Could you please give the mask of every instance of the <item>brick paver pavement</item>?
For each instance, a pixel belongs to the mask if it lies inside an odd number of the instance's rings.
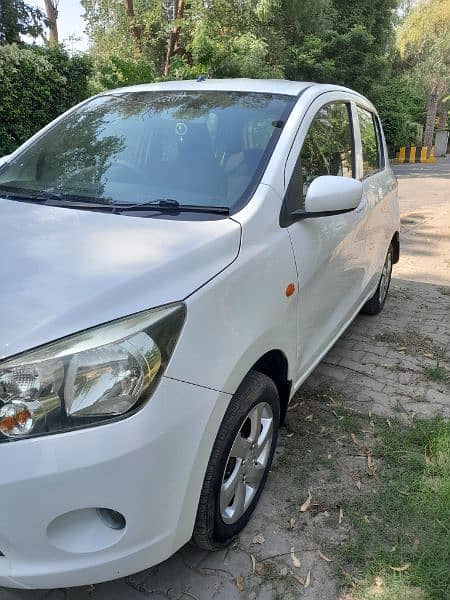
[[[419,416],[427,417],[436,414],[450,417],[450,396],[448,381],[437,378],[436,367],[448,368],[448,346],[450,335],[450,206],[450,163],[448,159],[430,168],[408,164],[398,169],[400,197],[403,215],[401,263],[395,267],[391,291],[383,313],[377,317],[359,316],[307,381],[306,388],[331,387],[340,391],[348,408],[355,409],[366,415],[371,413],[387,417],[398,416],[406,420]],[[41,591],[0,590],[0,600],[142,600],[146,598],[188,600],[232,599],[265,600],[274,597],[270,577],[277,582],[293,567],[291,549],[294,545],[302,563],[298,573],[312,572],[311,586],[301,590],[301,598],[332,600],[337,598],[337,586],[331,568],[316,552],[315,532],[336,543],[350,534],[347,526],[331,514],[296,515],[297,524],[290,531],[286,515],[291,508],[291,496],[299,492],[297,478],[306,452],[315,452],[314,446],[308,450],[285,430],[281,432],[279,456],[287,452],[296,469],[287,476],[277,460],[255,515],[240,537],[239,544],[219,553],[205,553],[188,546],[160,565],[124,579],[87,588]],[[352,454],[343,457],[333,446],[333,459],[336,472],[334,484],[324,478],[320,461],[308,483],[316,497],[328,493],[329,511],[336,511],[336,505],[354,484],[348,474],[364,464],[365,458]],[[252,554],[259,558],[279,556],[275,571],[265,571],[266,580],[253,574]],[[312,415],[302,415],[304,401],[300,392],[296,410],[288,417],[312,419]],[[253,540],[256,533],[264,535],[264,545],[255,544]],[[336,440],[336,447],[344,442]]]

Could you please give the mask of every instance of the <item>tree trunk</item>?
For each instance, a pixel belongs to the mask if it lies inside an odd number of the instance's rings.
[[[184,17],[185,0],[174,0],[173,11],[173,19],[175,23],[170,32],[167,49],[166,58],[163,71],[163,75],[167,76],[169,72],[171,58],[178,52],[179,48],[180,26],[176,22]]]
[[[126,14],[129,19],[130,23],[130,30],[133,37],[140,51],[142,51],[142,45],[141,47],[142,37],[142,28],[136,24],[136,17],[134,8],[134,4],[133,0],[124,0]]]
[[[442,102],[442,100],[439,107],[438,118],[438,128],[443,130],[447,129],[448,106],[447,102]]]
[[[428,99],[426,121],[423,140],[423,145],[431,149],[433,138],[435,123],[436,116],[439,99],[438,93],[431,92]]]
[[[49,45],[57,45],[59,41],[58,36],[57,17],[58,19],[58,0],[44,0],[45,4],[45,8],[47,16],[48,21],[49,33]]]

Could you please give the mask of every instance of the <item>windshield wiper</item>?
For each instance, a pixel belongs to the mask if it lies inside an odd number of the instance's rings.
[[[107,204],[107,199],[103,202],[93,202],[82,196],[70,196],[60,193],[47,190],[41,190],[13,189],[8,186],[0,186],[0,197],[7,199],[11,199],[40,204],[65,207],[71,207],[75,205],[78,208],[90,208],[111,210],[111,205]],[[5,191],[2,193],[2,187]]]
[[[178,212],[185,211],[220,214],[229,215],[230,211],[228,207],[222,206],[216,206],[185,204],[181,204],[176,200],[168,198],[163,198],[142,203],[118,203],[112,202],[110,198],[101,199],[103,202],[91,201],[87,197],[70,195],[47,190],[6,189],[10,186],[3,186],[6,191],[2,194],[0,189],[0,195],[7,199],[13,199],[47,205],[63,207],[73,207],[85,210],[99,210],[119,214],[126,212],[144,212],[149,211]]]
[[[132,212],[138,211],[157,210],[172,212],[189,211],[222,214],[229,215],[230,211],[229,207],[223,206],[196,205],[190,204],[181,204],[176,200],[168,198],[163,198],[142,203],[111,203],[112,212],[116,212],[120,213],[129,211]]]

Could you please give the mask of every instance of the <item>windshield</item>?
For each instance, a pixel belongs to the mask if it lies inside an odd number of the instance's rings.
[[[215,91],[162,91],[110,94],[94,98],[65,117],[37,139],[8,164],[0,168],[0,193],[13,195],[19,192],[24,194],[49,193],[89,202],[141,204],[161,199],[173,199],[181,204],[231,207],[248,198],[259,180],[296,98],[279,94]]]

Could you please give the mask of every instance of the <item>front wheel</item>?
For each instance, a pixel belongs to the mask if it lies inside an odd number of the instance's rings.
[[[256,371],[251,371],[233,397],[221,424],[208,465],[201,493],[192,541],[199,547],[210,550],[222,547],[231,541],[247,524],[256,506],[265,484],[271,464],[277,440],[280,416],[280,406],[277,388],[270,378]]]
[[[385,303],[390,285],[393,262],[393,248],[391,243],[388,250],[383,267],[378,287],[374,294],[366,303],[363,307],[361,312],[371,315],[375,315],[381,312]]]

